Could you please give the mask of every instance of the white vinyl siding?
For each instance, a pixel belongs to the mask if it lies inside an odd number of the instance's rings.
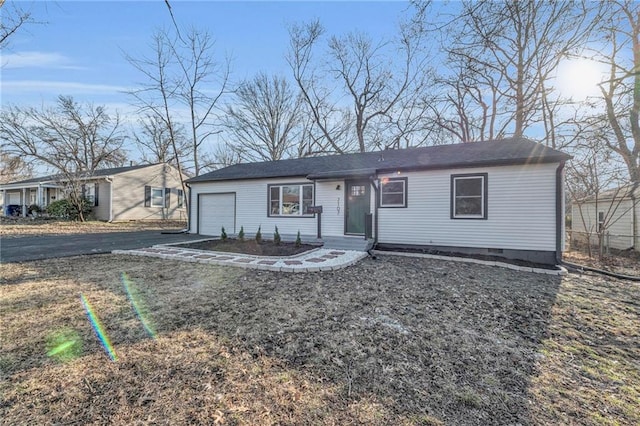
[[[295,184],[308,183],[313,185],[312,181],[308,181],[303,177],[287,179],[265,179],[191,183],[191,199],[197,204],[198,194],[235,192],[236,196],[236,217],[235,226],[238,231],[242,225],[248,235],[254,234],[261,225],[261,231],[265,238],[271,238],[277,225],[280,234],[295,237],[298,231],[303,235],[317,235],[317,219],[316,215],[302,216],[268,216],[269,199],[268,192],[268,185]],[[190,232],[197,233],[197,205],[190,209],[191,219],[191,227]]]
[[[401,173],[401,177],[408,177],[409,201],[407,209],[379,209],[379,243],[433,245],[459,247],[493,248],[552,251],[556,250],[556,164],[475,168]],[[451,218],[451,175],[488,173],[488,215],[486,220],[457,220]]]
[[[599,214],[602,212],[607,226],[605,232],[609,232],[609,243],[611,248],[624,250],[634,246],[633,231],[633,225],[632,202],[629,198],[621,201],[617,200],[613,202],[613,206],[611,200],[599,200],[597,207],[595,202],[583,203],[580,207],[574,203],[572,206],[572,230],[577,232],[573,236],[579,240],[587,236],[578,233],[591,233],[592,237],[591,244],[597,245],[597,238],[596,234],[598,230]]]

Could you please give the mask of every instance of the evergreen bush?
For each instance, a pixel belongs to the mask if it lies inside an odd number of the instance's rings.
[[[275,231],[273,239],[275,245],[280,245],[281,241],[281,237],[278,230],[278,228],[276,225],[275,230]]]

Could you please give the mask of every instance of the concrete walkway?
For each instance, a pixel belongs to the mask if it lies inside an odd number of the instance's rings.
[[[286,257],[258,256],[233,253],[208,251],[175,247],[167,245],[157,245],[152,247],[132,250],[115,250],[111,253],[153,257],[221,265],[228,265],[243,268],[251,268],[265,270],[285,272],[312,272],[338,270],[354,264],[368,255],[365,251],[341,250],[319,248],[298,255]]]

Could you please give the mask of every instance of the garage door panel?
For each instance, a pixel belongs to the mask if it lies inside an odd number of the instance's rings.
[[[217,194],[200,194],[198,203],[199,221],[198,233],[203,235],[220,236],[222,227],[224,227],[227,233],[235,233],[235,193],[221,193]]]

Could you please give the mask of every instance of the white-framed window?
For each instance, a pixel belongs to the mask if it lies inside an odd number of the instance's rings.
[[[159,207],[170,208],[170,200],[171,188],[160,188],[148,186],[144,186],[144,207]]]
[[[313,205],[314,196],[313,195],[313,184],[285,184],[281,185],[268,185],[268,216],[312,216],[308,212],[308,208]]]
[[[604,212],[600,211],[602,212],[598,212],[598,223],[597,232],[599,233],[603,231],[605,219],[605,215]]]
[[[488,176],[485,172],[481,174],[471,174],[451,175],[451,219],[487,219],[487,198]]]
[[[154,207],[163,207],[164,205],[164,192],[163,188],[151,188],[151,206]]]
[[[380,207],[407,207],[407,178],[385,178],[380,179]]]
[[[82,185],[81,189],[83,198],[86,198],[90,205],[94,206],[98,206],[98,183],[87,183]]]
[[[184,204],[185,200],[184,192],[182,189],[178,189],[177,191],[178,197],[178,208],[183,208],[185,203]]]

